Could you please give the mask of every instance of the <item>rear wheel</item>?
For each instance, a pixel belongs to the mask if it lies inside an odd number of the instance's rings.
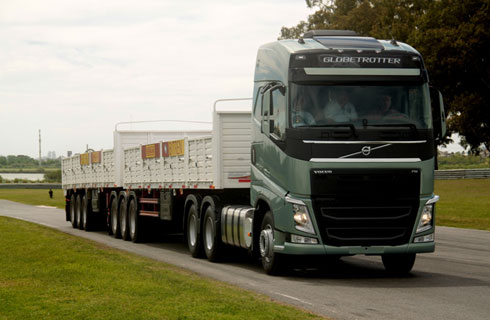
[[[76,223],[79,229],[81,229],[83,228],[82,223],[82,197],[81,195],[77,195],[76,198],[76,208],[75,206],[76,214]]]
[[[126,199],[123,199],[120,204],[119,209],[119,219],[121,234],[122,239],[128,241],[130,240],[128,224],[128,216],[127,203]]]
[[[401,274],[399,275],[408,274],[412,270],[416,258],[416,254],[388,254],[382,256],[382,261],[385,268],[388,272],[395,274]]]
[[[79,229],[84,230],[85,228],[86,223],[87,219],[87,210],[86,195],[82,195],[84,196],[81,196],[80,209],[80,220]]]
[[[187,222],[187,241],[189,250],[192,256],[196,258],[203,256],[203,247],[201,239],[199,236],[199,231],[200,225],[199,225],[197,209],[194,203],[190,208],[188,213]]]
[[[141,241],[141,230],[140,218],[138,213],[136,199],[132,198],[129,203],[128,210],[128,224],[129,234],[132,241],[136,243]]]
[[[89,197],[84,196],[83,199],[83,206],[84,210],[83,217],[83,226],[85,231],[89,231],[93,229],[94,227],[94,215],[92,211],[92,209],[91,200],[87,198]]]
[[[76,209],[76,195],[74,194],[72,194],[70,198],[70,220],[73,228],[77,228],[77,224]]]
[[[205,212],[204,218],[203,235],[203,245],[205,253],[209,261],[215,262],[219,260],[221,255],[221,251],[220,232],[215,210],[212,206],[208,206]]]
[[[110,229],[115,238],[121,238],[121,234],[120,229],[118,222],[118,206],[117,199],[114,198],[111,203],[110,220]]]
[[[281,264],[282,257],[274,252],[274,222],[272,213],[269,210],[265,215],[262,222],[259,243],[260,252],[262,263],[263,268],[267,274],[272,275],[276,275],[282,272],[283,267]]]

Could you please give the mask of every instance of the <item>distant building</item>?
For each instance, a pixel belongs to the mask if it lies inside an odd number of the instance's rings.
[[[54,151],[49,151],[47,155],[47,159],[56,159],[56,152]]]

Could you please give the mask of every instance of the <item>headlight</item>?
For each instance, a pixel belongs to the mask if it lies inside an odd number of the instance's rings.
[[[435,204],[439,199],[439,196],[435,195],[433,198],[428,201],[427,202],[423,208],[422,212],[416,232],[417,233],[418,233],[431,229],[433,224],[433,215]]]
[[[287,196],[286,201],[292,204],[293,212],[293,219],[295,223],[295,228],[306,233],[315,234],[315,232],[308,210],[305,204],[300,200],[294,199]]]

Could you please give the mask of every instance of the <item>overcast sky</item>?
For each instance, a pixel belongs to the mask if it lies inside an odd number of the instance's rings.
[[[38,157],[38,130],[41,129],[43,157],[50,151],[55,151],[57,155],[66,155],[66,151],[83,152],[87,144],[93,149],[112,149],[112,133],[117,122],[159,119],[181,119],[211,121],[213,101],[220,98],[252,97],[253,75],[257,48],[262,44],[277,40],[282,26],[292,26],[305,19],[310,12],[303,0],[252,0],[244,1],[224,0],[188,1],[166,0],[77,0],[1,0],[0,5],[0,155],[21,154]]]
[[[213,102],[218,98],[252,97],[254,65],[258,46],[277,40],[282,26],[293,26],[312,13],[303,0],[208,0],[204,1],[152,0],[0,0],[0,155],[21,154],[38,157],[38,129],[42,135],[42,156],[53,150],[58,155],[65,155],[68,150],[78,153],[85,151],[86,145],[95,150],[112,148],[114,127],[117,122],[164,119],[211,121]],[[160,124],[159,129],[179,129],[178,125]]]

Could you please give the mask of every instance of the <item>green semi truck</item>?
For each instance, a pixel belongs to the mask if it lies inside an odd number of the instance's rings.
[[[301,39],[279,41],[262,46],[258,53],[255,75],[253,121],[251,203],[264,217],[261,227],[260,248],[264,269],[272,274],[281,266],[281,258],[286,255],[325,255],[342,256],[358,254],[381,255],[385,268],[391,271],[407,272],[412,269],[416,253],[434,252],[434,224],[435,204],[439,198],[433,194],[434,172],[436,165],[436,140],[445,134],[445,118],[441,95],[429,87],[429,79],[421,55],[407,44],[358,36],[352,31],[308,31]]]
[[[260,47],[257,55],[251,111],[224,111],[214,108],[212,131],[192,131],[132,132],[115,129],[113,149],[75,155],[62,161],[63,186],[67,202],[66,218],[74,227],[88,230],[101,220],[111,235],[136,242],[141,241],[147,231],[160,224],[164,231],[181,231],[193,257],[205,256],[211,261],[220,261],[225,246],[240,247],[261,260],[267,274],[277,274],[292,261],[356,255],[380,255],[387,271],[406,273],[412,269],[416,253],[434,252],[435,204],[439,198],[433,192],[437,140],[445,135],[445,117],[441,94],[429,86],[429,79],[421,55],[407,44],[359,36],[352,31],[318,30],[307,32],[301,39],[276,41]]]

